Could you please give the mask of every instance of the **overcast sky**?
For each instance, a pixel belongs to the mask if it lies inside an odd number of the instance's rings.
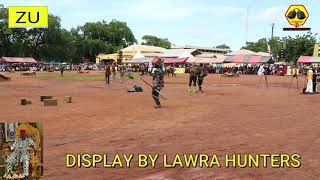
[[[65,0],[0,0],[0,2],[6,6],[15,5],[42,5],[49,6],[49,13],[60,16],[63,28],[68,29],[82,25],[86,22],[94,22],[104,20],[108,22],[114,19],[126,22],[133,32],[138,42],[141,42],[141,37],[146,34],[155,35],[163,38],[167,38],[173,43],[179,45],[191,45],[206,46],[210,47],[225,43],[230,46],[232,50],[238,50],[245,44],[246,40],[251,41],[255,41],[261,38],[270,38],[272,22],[275,22],[274,36],[279,36],[303,34],[305,32],[283,32],[282,27],[290,27],[284,15],[288,7],[292,4],[304,4],[309,12],[310,16],[304,27],[310,27],[314,33],[319,33],[320,17],[320,1],[316,0],[296,1],[292,0],[270,1],[242,0],[170,0]]]

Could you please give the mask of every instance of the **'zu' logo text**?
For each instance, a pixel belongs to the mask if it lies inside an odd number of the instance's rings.
[[[48,7],[46,6],[10,6],[9,9],[9,28],[16,28],[31,27],[44,28],[48,27]]]

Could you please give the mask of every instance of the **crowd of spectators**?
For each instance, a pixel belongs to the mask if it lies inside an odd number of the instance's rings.
[[[54,64],[40,63],[34,64],[28,63],[30,64],[20,63],[0,63],[0,72],[7,71],[61,71],[62,68],[65,71],[73,71],[96,70],[104,70],[105,66],[104,64],[87,63],[77,64]],[[216,66],[208,64],[206,67],[209,73],[216,74],[232,73],[243,74],[257,74],[259,69],[260,65],[239,65],[227,67],[224,67],[216,65]],[[148,64],[124,64],[124,68],[125,72],[146,72],[151,71],[152,67]],[[286,74],[286,65],[276,65],[272,64],[270,65],[264,65],[267,75],[282,75]],[[186,64],[171,64],[165,65],[164,69],[185,68],[185,72],[188,73],[191,64],[184,63]],[[307,66],[299,66],[300,73],[304,74],[307,70]],[[320,66],[317,70],[320,71]],[[117,64],[116,67],[117,70]]]
[[[0,63],[0,71],[45,71],[60,71],[62,67],[65,71],[71,71],[90,70],[98,70],[99,68],[100,67],[96,64],[89,64],[85,63],[81,64],[53,64],[39,63],[35,64],[31,63]]]

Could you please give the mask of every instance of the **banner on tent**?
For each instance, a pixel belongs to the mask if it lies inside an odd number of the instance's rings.
[[[185,68],[175,68],[175,73],[177,74],[181,74],[185,73]]]

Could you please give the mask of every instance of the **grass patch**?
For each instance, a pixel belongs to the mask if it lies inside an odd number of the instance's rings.
[[[64,72],[64,76],[62,77],[61,78],[60,72],[39,72],[38,74],[37,72],[37,77],[39,77],[41,79],[48,79],[67,80],[76,80],[83,81],[81,80],[88,81],[104,81],[105,79],[104,72],[90,72],[86,74],[82,74],[75,72]],[[119,73],[116,74],[116,79],[119,79]],[[135,76],[132,72],[131,74],[135,77]],[[126,75],[125,76],[126,78]],[[111,76],[110,77],[111,79]]]

